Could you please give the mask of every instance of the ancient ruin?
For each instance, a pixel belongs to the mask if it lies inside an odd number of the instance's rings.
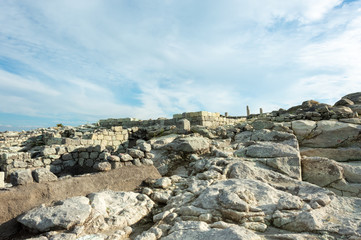
[[[263,112],[262,108],[254,115],[247,105],[247,116],[232,116],[202,111],[176,114],[171,119],[141,120],[130,118],[108,119],[77,127],[56,127],[17,132],[0,132],[0,239],[29,239],[38,240],[67,239],[102,239],[107,240],[134,239],[138,240],[213,239],[361,239],[361,117],[361,93],[353,93],[345,96],[332,106],[310,100],[287,110],[281,109],[268,113]]]

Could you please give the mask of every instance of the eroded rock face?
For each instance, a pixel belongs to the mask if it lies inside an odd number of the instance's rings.
[[[346,147],[360,147],[361,145],[360,139],[361,126],[359,125],[328,120],[325,120],[316,122],[301,120],[303,121],[296,121],[292,122],[292,127],[299,141],[301,147],[325,148]]]

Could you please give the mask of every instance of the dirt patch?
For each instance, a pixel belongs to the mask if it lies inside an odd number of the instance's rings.
[[[84,196],[90,193],[107,189],[117,191],[130,191],[136,189],[146,178],[160,178],[161,176],[155,167],[151,166],[125,166],[125,167],[107,172],[98,173],[90,175],[69,178],[60,180],[55,182],[35,183],[14,187],[5,191],[0,191],[0,239],[5,239],[19,231],[19,225],[14,218],[31,209],[42,204],[49,204],[53,202],[75,196]]]

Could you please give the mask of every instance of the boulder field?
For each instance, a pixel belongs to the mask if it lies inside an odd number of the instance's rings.
[[[346,95],[331,108],[327,119],[316,119],[309,111],[324,111],[328,106],[309,101],[288,111],[302,113],[301,108],[310,110],[303,115],[312,117],[287,121],[273,121],[262,116],[251,117],[244,121],[215,128],[191,125],[182,120],[183,129],[176,127],[155,136],[145,135],[119,150],[100,150],[105,154],[103,160],[94,160],[98,165],[92,168],[102,173],[89,173],[84,176],[53,176],[50,168],[24,169],[9,174],[9,179],[15,184],[6,183],[7,187],[0,191],[1,207],[9,211],[15,207],[6,201],[16,201],[16,194],[6,200],[5,195],[12,192],[44,186],[39,193],[54,187],[68,186],[68,191],[62,191],[63,195],[43,200],[13,214],[10,220],[23,228],[8,238],[15,239],[52,240],[120,240],[124,239],[147,240],[245,239],[254,240],[272,240],[281,239],[314,240],[361,239],[361,126],[358,122],[358,107],[361,103],[361,93]],[[89,185],[97,179],[107,182],[99,187],[81,191],[88,181]],[[338,109],[347,108],[341,119],[329,118]],[[86,178],[79,187],[65,182],[78,178]],[[142,177],[130,176],[143,173]],[[139,180],[131,182],[132,177]],[[27,192],[31,197],[31,189]]]

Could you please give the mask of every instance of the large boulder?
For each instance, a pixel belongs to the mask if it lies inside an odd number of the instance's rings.
[[[30,169],[27,169],[23,170],[19,170],[15,171],[10,174],[10,180],[11,184],[15,186],[18,185],[23,185],[34,182],[33,181],[33,178]]]
[[[209,140],[203,137],[199,137],[193,136],[191,137],[178,138],[173,141],[173,142],[170,143],[165,147],[169,150],[186,153],[201,153],[208,152],[210,147]]]
[[[357,93],[352,93],[347,95],[341,98],[344,99],[348,99],[357,104],[361,104],[361,92],[355,92]]]
[[[149,214],[155,203],[146,195],[132,192],[115,192],[110,190],[97,193],[93,193],[88,195],[91,205],[96,213],[94,217],[98,219],[96,220],[104,225],[104,226],[122,228],[134,224],[140,220],[145,216]],[[90,229],[97,227],[95,226],[89,226]],[[94,228],[93,231],[97,231]]]
[[[292,122],[292,127],[299,141],[300,147],[326,148],[344,147],[357,146],[357,147],[361,146],[361,126],[359,125],[329,120],[324,120],[318,122],[314,124],[308,121],[296,121]]]
[[[84,223],[90,215],[91,211],[91,207],[89,204],[89,199],[85,197],[74,197],[66,200],[55,203],[55,205],[47,207],[43,205],[37,208],[31,210],[27,212],[23,215],[18,218],[18,222],[31,229],[41,232],[45,232],[54,229],[70,229],[76,225],[80,225]]]
[[[32,171],[32,175],[35,181],[39,183],[44,182],[56,181],[58,179],[56,175],[52,173],[49,169],[44,168],[40,168]]]
[[[302,159],[302,179],[308,182],[313,183],[319,186],[326,186],[334,182],[343,178],[343,168],[338,165],[337,162],[326,158],[314,157],[307,157]]]

